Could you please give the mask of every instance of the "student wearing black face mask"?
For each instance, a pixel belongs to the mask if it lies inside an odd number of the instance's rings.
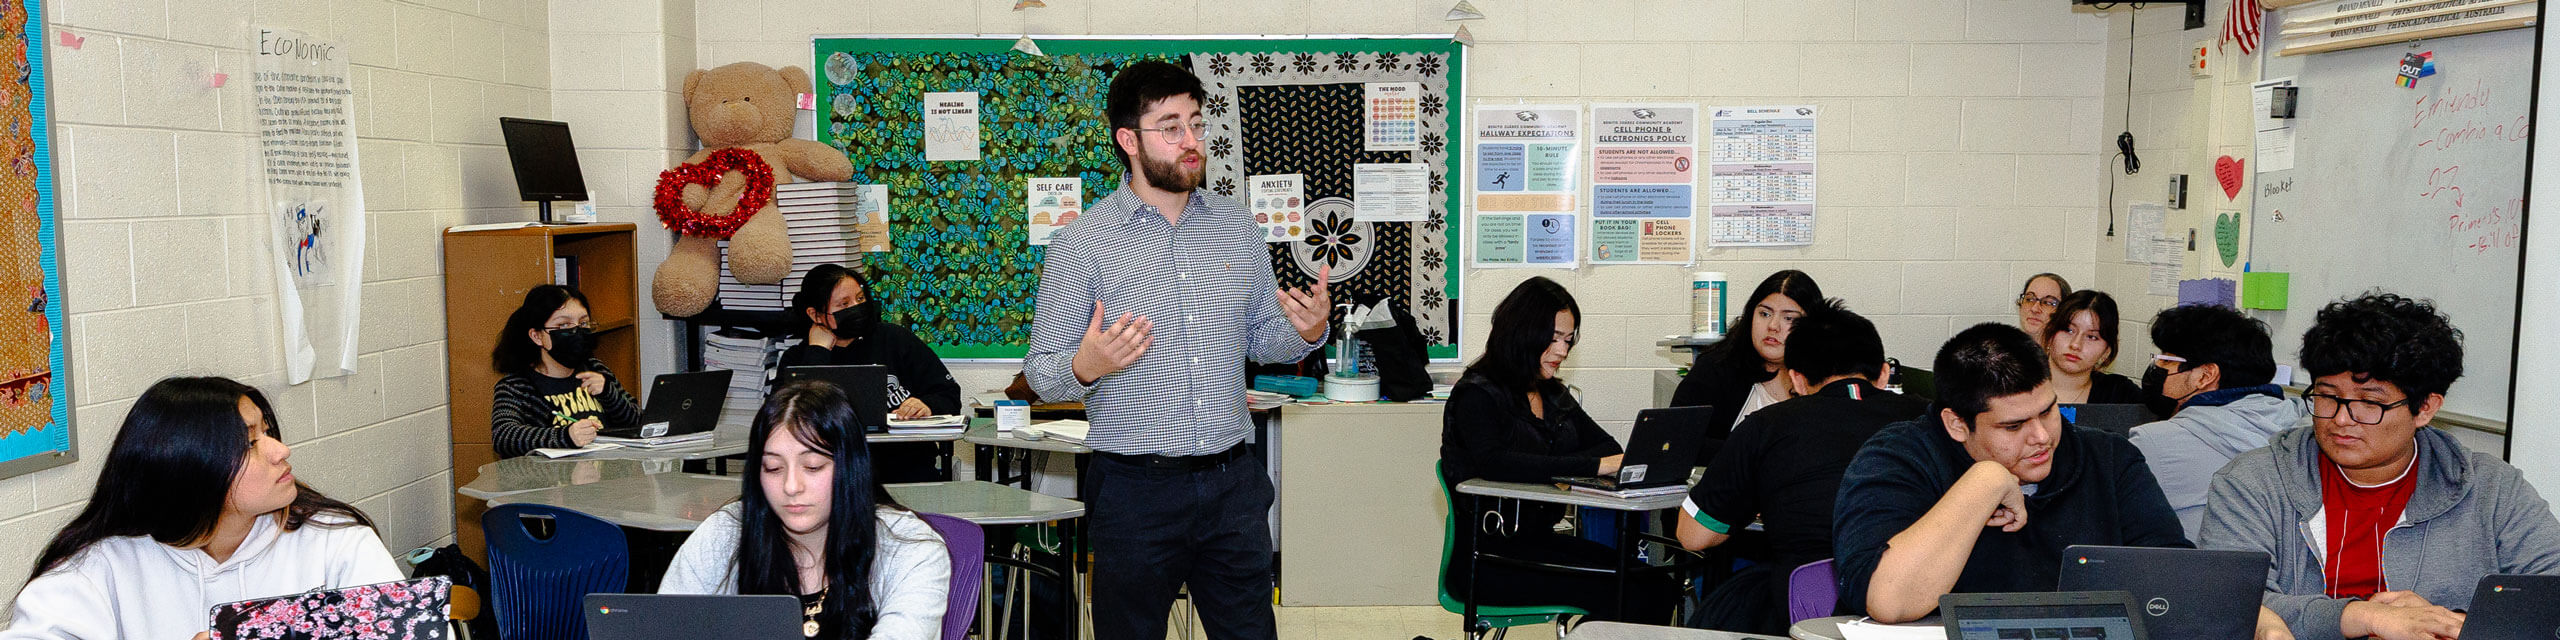
[[[494,445],[500,458],[521,456],[538,448],[572,448],[588,446],[602,429],[635,427],[640,421],[640,406],[601,361],[593,357],[596,341],[585,297],[574,289],[558,285],[542,285],[529,290],[522,305],[511,314],[492,352],[493,368],[504,376],[495,387],[491,425]]]
[[[881,365],[888,368],[887,407],[880,408],[899,420],[960,413],[960,388],[943,363],[922,340],[905,327],[882,321],[881,302],[871,297],[870,282],[859,272],[834,263],[816,266],[805,275],[790,309],[806,340],[781,354],[781,367],[828,365]],[[898,444],[874,443],[875,471],[881,483],[923,482],[948,479],[947,471],[934,468],[933,461],[939,459],[935,445],[919,443]]]

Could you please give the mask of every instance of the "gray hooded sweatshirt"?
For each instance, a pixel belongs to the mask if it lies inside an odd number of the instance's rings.
[[[2268,386],[2212,392],[2200,396],[2168,419],[2135,427],[2130,432],[2130,441],[2141,450],[2172,508],[2186,532],[2201,532],[2208,489],[2216,472],[2241,453],[2265,446],[2277,433],[2310,425],[2307,405],[2303,400],[2284,398],[2280,387]]]
[[[2382,571],[2390,590],[2413,591],[2437,606],[2467,609],[2478,579],[2491,574],[2560,574],[2560,525],[2541,496],[2514,467],[2501,460],[2470,451],[2449,434],[2434,428],[2418,429],[2417,483],[2399,524],[2385,533]],[[2262,604],[2283,618],[2296,638],[2342,638],[2341,617],[2350,600],[2324,597],[2325,518],[2314,429],[2306,428],[2280,433],[2267,447],[2243,453],[2214,476],[2200,540],[2201,548],[2265,552],[2273,559]]]

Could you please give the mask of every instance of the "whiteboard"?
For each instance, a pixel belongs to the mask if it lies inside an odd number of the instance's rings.
[[[2447,412],[2506,422],[2518,290],[2535,30],[2520,29],[2268,60],[2262,77],[2294,76],[2300,88],[2296,168],[2257,175],[2249,260],[2254,270],[2289,272],[2291,294],[2287,311],[2257,312],[2272,328],[2280,361],[2297,362],[2301,336],[2323,304],[2377,287],[2411,297],[2432,299],[2464,334],[2464,374],[2447,394]],[[2438,73],[2411,89],[2394,84],[2403,54],[2432,51]]]

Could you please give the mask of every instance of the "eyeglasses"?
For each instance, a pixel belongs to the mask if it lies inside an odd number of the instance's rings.
[[[2355,423],[2367,425],[2379,424],[2388,410],[2408,405],[2411,399],[2407,398],[2392,403],[2382,403],[2358,399],[2350,399],[2335,395],[2314,393],[2307,396],[2311,399],[2311,412],[2317,418],[2334,419],[2340,415],[2340,409],[2344,407],[2346,416]]]
[[[2021,293],[2016,300],[2016,304],[2022,307],[2030,305],[2036,305],[2048,310],[2058,307],[2060,301],[2057,297],[2043,296],[2038,296],[2032,293]]]
[[[1196,123],[1188,125],[1173,125],[1157,128],[1131,128],[1135,131],[1146,133],[1156,133],[1164,137],[1166,142],[1179,142],[1187,139],[1196,140],[1204,140],[1209,127],[1204,123]],[[1190,138],[1180,137],[1186,130]]]
[[[547,330],[553,330],[584,329],[593,330],[595,326],[592,321],[570,324],[548,326],[544,328]]]

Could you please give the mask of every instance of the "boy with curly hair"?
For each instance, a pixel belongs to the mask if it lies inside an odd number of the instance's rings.
[[[2488,574],[2560,574],[2560,526],[2544,501],[2515,468],[2495,457],[2469,451],[2446,432],[2426,427],[2443,405],[2445,392],[2462,373],[2461,333],[2428,302],[2379,292],[2326,305],[2302,340],[2301,361],[2313,380],[2307,394],[2314,424],[2277,435],[2268,446],[2241,454],[2216,474],[2209,493],[2200,541],[2202,548],[2259,551],[2272,557],[2264,605],[2293,637],[2413,639],[2458,637],[2476,581]],[[2262,615],[2259,638],[2289,637],[2269,616]]]

